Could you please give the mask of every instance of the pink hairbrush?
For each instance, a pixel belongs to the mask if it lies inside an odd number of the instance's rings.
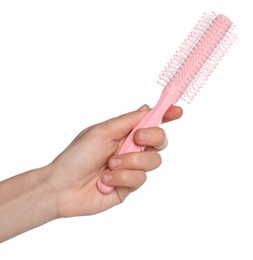
[[[170,106],[176,103],[181,98],[189,104],[196,94],[208,78],[219,62],[236,39],[236,35],[233,31],[233,24],[225,15],[216,15],[212,13],[209,14],[205,14],[197,24],[179,49],[164,69],[164,70],[159,77],[158,83],[165,87],[158,102],[132,131],[128,136],[118,153],[121,154],[132,152],[138,152],[143,151],[144,147],[136,145],[133,140],[133,136],[136,130],[141,128],[154,127],[160,124],[165,113]],[[100,177],[97,183],[98,189],[103,193],[110,193],[115,187],[104,185]]]

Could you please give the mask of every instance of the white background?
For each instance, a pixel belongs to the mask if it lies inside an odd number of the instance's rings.
[[[159,169],[149,174],[147,183],[139,190],[130,196],[124,204],[96,216],[57,220],[12,239],[0,245],[0,260],[27,259],[146,259],[169,259],[173,260],[200,259],[253,259],[253,182],[252,149],[253,143],[252,110],[252,24],[251,1],[212,0],[142,1],[133,0],[123,1],[112,0],[76,1],[51,0],[37,1],[1,1],[0,6],[0,174],[1,180],[27,170],[45,165],[66,147],[79,131],[90,125],[135,109],[145,103],[153,107],[162,89],[156,85],[157,76],[204,12],[213,11],[227,15],[236,24],[239,38],[191,105],[183,104],[184,115],[181,120],[165,125],[169,140],[169,147],[162,152],[163,164]]]

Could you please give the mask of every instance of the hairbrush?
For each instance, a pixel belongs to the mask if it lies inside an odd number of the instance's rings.
[[[136,145],[133,139],[134,134],[137,129],[157,126],[160,124],[165,113],[170,106],[178,102],[180,98],[189,104],[206,81],[235,40],[236,36],[233,24],[228,17],[221,14],[217,15],[213,13],[204,14],[195,26],[193,30],[186,39],[159,76],[158,83],[164,87],[162,92],[160,98],[154,108],[149,111],[146,115],[131,132],[126,139],[119,151],[118,154],[122,154],[132,152],[141,152],[145,147]],[[97,183],[98,189],[103,193],[110,193],[115,187],[104,185],[100,177]]]

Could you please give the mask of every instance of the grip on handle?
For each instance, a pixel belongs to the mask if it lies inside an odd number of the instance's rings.
[[[143,146],[139,146],[135,144],[133,139],[135,131],[137,130],[137,126],[136,128],[132,130],[132,131],[127,138],[118,153],[119,154],[123,154],[131,152],[139,152],[143,151],[145,147]],[[106,194],[111,192],[114,188],[113,186],[106,185],[102,182],[101,177],[100,177],[97,182],[97,186],[98,188],[101,192]]]
[[[136,145],[134,141],[134,135],[136,131],[137,130],[141,128],[154,127],[158,126],[161,122],[165,112],[174,102],[171,100],[171,96],[168,93],[168,88],[165,88],[163,91],[161,96],[156,106],[148,112],[135,128],[133,129],[126,139],[120,150],[117,154],[121,154],[133,152],[138,152],[143,151],[145,147]],[[114,188],[113,186],[109,186],[104,184],[101,179],[101,176],[97,182],[97,186],[98,188],[101,192],[106,194],[111,192]]]

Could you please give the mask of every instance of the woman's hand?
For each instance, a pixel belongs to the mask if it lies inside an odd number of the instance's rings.
[[[139,153],[132,153],[119,155],[115,155],[126,137],[129,133],[139,122],[149,110],[148,106],[143,106],[138,110],[106,121],[90,127],[81,132],[73,141],[52,163],[48,165],[49,172],[51,172],[48,182],[57,200],[58,213],[58,217],[68,217],[95,214],[110,208],[124,201],[128,194],[139,188],[146,181],[146,172],[156,169],[161,163],[161,158],[158,152],[166,147],[167,143],[167,138],[164,130],[158,127],[143,129],[139,129],[135,134],[135,140],[136,144],[146,146],[145,152]],[[163,121],[166,122],[179,118],[182,114],[182,108],[172,106],[166,113]],[[97,189],[96,182],[102,176],[102,183],[116,187],[110,194],[103,194]],[[108,167],[110,171],[107,171]]]

